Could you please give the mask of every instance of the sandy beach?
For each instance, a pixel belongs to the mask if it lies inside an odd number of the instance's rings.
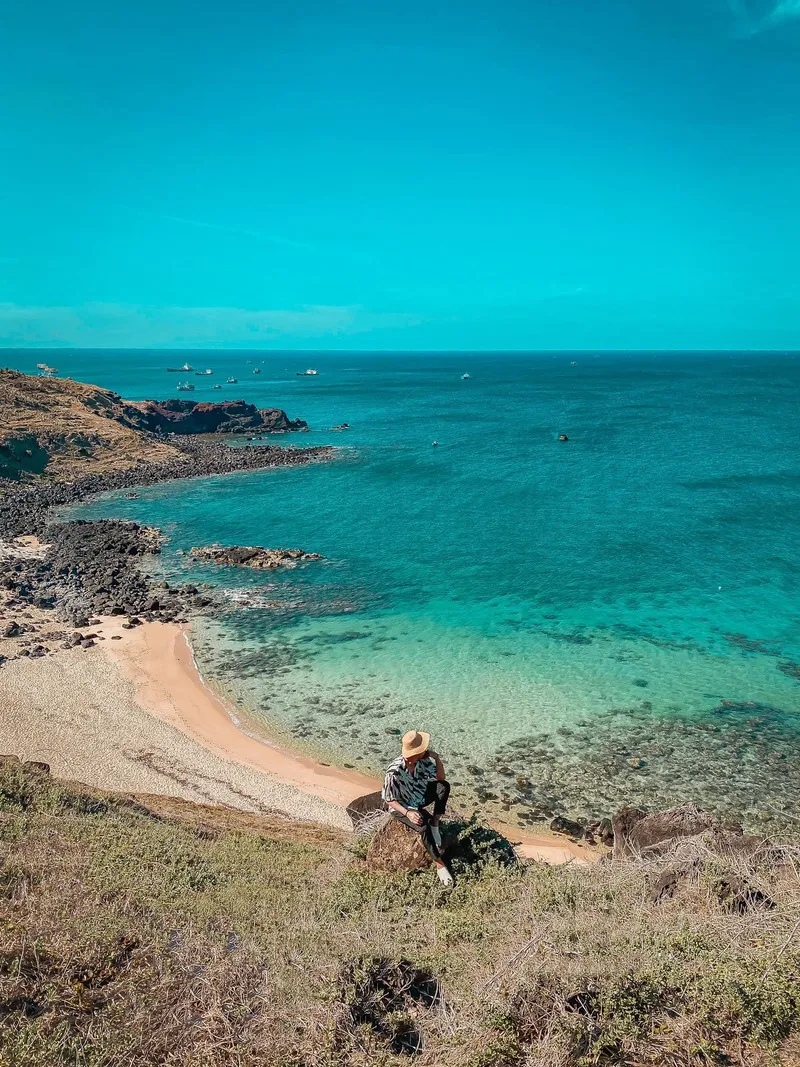
[[[0,705],[3,709],[3,752],[49,763],[55,775],[114,790],[167,795],[264,814],[279,813],[346,829],[351,826],[345,808],[353,799],[381,787],[377,780],[357,772],[325,765],[254,738],[238,728],[224,702],[203,681],[195,665],[185,633],[175,624],[152,623],[123,631],[120,620],[107,619],[93,630],[104,640],[91,649],[65,650],[54,656],[8,662],[0,673]],[[588,861],[589,851],[562,838],[503,827],[522,856],[554,863]]]

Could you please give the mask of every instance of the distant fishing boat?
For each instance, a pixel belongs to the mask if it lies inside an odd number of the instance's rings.
[[[203,371],[194,372],[196,376],[208,376],[213,374],[213,370],[207,369]]]
[[[166,371],[173,373],[189,373],[193,371],[193,367],[187,363],[182,366],[177,368],[173,367],[168,367]]]
[[[214,390],[218,390],[222,389],[222,385],[218,383],[213,386]]]
[[[52,377],[56,375],[59,369],[48,366],[46,363],[37,363],[37,369],[41,372],[41,376]]]
[[[466,373],[462,374],[462,380],[468,380],[472,377],[469,373]]]
[[[260,374],[260,368],[256,367],[253,371],[254,374]]]
[[[309,368],[304,371],[300,372],[296,372],[296,376],[315,376],[318,374],[318,370]]]
[[[195,385],[187,381],[188,382],[178,383],[177,388],[178,391],[195,391]]]
[[[238,383],[238,379],[234,377],[228,377],[226,381],[227,381],[227,384],[234,384]]]

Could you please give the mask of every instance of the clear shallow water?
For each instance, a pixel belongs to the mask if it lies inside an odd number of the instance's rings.
[[[172,538],[163,562],[169,572],[191,569],[177,551],[212,541],[298,547],[323,553],[325,561],[274,576],[231,570],[191,572],[228,590],[231,612],[196,628],[196,653],[203,669],[266,727],[342,762],[377,769],[396,748],[395,732],[417,725],[430,729],[462,792],[503,816],[548,817],[549,812],[603,813],[623,802],[659,803],[692,798],[730,813],[800,815],[800,573],[797,556],[800,509],[800,431],[797,412],[800,360],[785,356],[661,355],[317,355],[152,353],[57,353],[60,372],[111,387],[130,397],[174,395],[175,377],[162,369],[183,360],[240,378],[230,393],[308,419],[314,432],[291,437],[291,444],[336,443],[346,450],[331,464],[156,486],[134,499],[106,498],[81,509],[81,514],[123,516],[160,525]],[[199,380],[194,399],[221,399],[229,390],[214,391]],[[294,371],[309,365],[320,368],[317,378],[296,378]],[[344,434],[325,429],[344,421],[353,427]]]

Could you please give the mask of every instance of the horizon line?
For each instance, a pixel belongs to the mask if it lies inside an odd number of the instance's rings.
[[[478,348],[410,349],[400,348],[364,349],[285,348],[275,349],[195,346],[197,347],[127,346],[17,346],[0,344],[0,352],[137,352],[168,353],[172,352],[261,353],[276,355],[287,354],[314,354],[327,356],[350,355],[449,355],[578,354],[649,354],[661,353],[678,354],[771,354],[800,355],[800,348],[742,348],[734,347],[712,348],[663,348],[659,347],[629,348],[597,346],[585,348]]]

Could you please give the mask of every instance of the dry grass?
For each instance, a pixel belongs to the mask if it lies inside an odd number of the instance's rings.
[[[159,809],[41,777],[9,762],[0,766],[0,1066],[155,1067],[257,1067],[361,1067],[415,1062],[423,1067],[560,1067],[572,1064],[798,1064],[800,1016],[800,852],[795,846],[749,858],[722,856],[708,844],[684,845],[682,855],[593,867],[482,867],[447,895],[430,874],[377,876],[365,871],[361,841],[346,846],[336,834],[278,820],[239,819],[158,800]],[[769,899],[743,914],[719,902],[715,884],[733,868]],[[653,903],[653,887],[664,870],[677,865],[685,873],[672,898]]]
[[[177,449],[142,432],[139,427],[140,413],[109,390],[66,379],[38,377],[0,369],[0,475],[11,478],[28,475],[62,478],[125,469],[142,462],[165,462],[182,456]]]

